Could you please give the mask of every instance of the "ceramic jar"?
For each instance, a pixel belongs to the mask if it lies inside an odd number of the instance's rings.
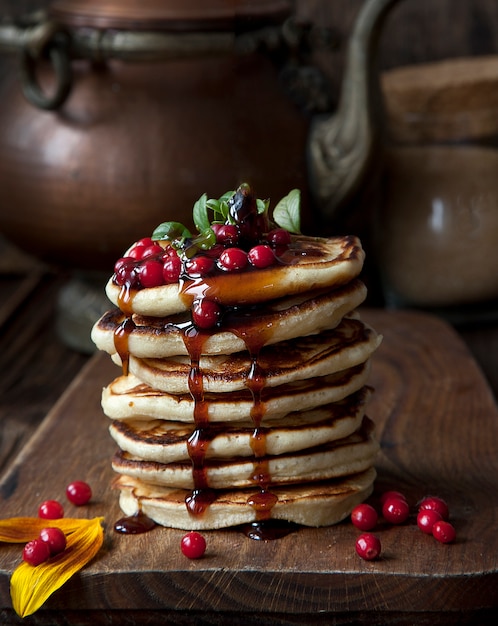
[[[498,177],[498,57],[453,60],[393,70],[383,76],[388,132],[385,145],[383,185],[379,210],[375,224],[376,253],[382,276],[387,303],[396,306],[415,306],[455,313],[456,318],[465,317],[467,307],[485,307],[498,298]]]

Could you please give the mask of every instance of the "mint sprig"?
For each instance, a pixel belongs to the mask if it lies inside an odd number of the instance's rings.
[[[183,250],[188,257],[193,256],[199,249],[208,250],[216,244],[216,236],[212,228],[214,223],[235,223],[230,213],[228,201],[237,192],[233,191],[228,191],[217,199],[209,199],[205,193],[193,204],[193,221],[198,232],[195,236],[181,223],[172,221],[161,223],[154,231],[151,238],[156,241],[170,241],[174,248]],[[273,211],[273,220],[279,226],[293,233],[300,233],[300,189],[292,189],[289,194],[280,200]],[[269,210],[270,200],[256,199],[258,214],[266,214]]]

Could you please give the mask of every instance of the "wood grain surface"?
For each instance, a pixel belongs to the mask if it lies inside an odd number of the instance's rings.
[[[6,272],[0,274],[0,475],[26,444],[34,429],[39,425],[61,394],[86,361],[87,357],[62,345],[57,337],[54,320],[57,294],[66,279],[37,270],[19,274]],[[0,266],[3,258],[0,240]]]
[[[367,310],[363,316],[385,336],[374,360],[371,381],[376,390],[368,412],[376,423],[382,449],[377,463],[379,474],[375,497],[387,487],[404,490],[413,506],[426,493],[441,495],[448,501],[457,536],[456,544],[443,545],[418,531],[413,518],[399,527],[378,525],[384,553],[377,562],[364,562],[355,555],[354,544],[358,531],[348,522],[322,529],[305,528],[273,542],[252,541],[236,530],[205,532],[209,547],[203,560],[189,561],[180,554],[179,545],[183,531],[159,528],[140,536],[118,536],[111,529],[119,514],[116,493],[112,491],[110,461],[114,450],[100,406],[100,389],[118,373],[106,355],[96,355],[84,367],[0,481],[0,516],[35,515],[40,500],[63,497],[65,485],[72,479],[88,479],[95,491],[92,503],[79,509],[66,505],[66,516],[106,516],[106,538],[104,548],[94,562],[57,592],[36,615],[21,623],[52,624],[108,624],[114,615],[118,623],[221,624],[286,624],[303,623],[326,624],[472,624],[494,619],[498,613],[498,539],[496,534],[498,507],[498,414],[490,389],[462,341],[445,323],[434,317],[417,313]],[[0,552],[0,624],[20,623],[10,609],[9,578],[20,559],[20,547],[2,545]]]

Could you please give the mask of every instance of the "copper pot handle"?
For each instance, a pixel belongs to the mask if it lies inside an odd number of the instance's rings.
[[[25,24],[17,25],[10,23],[0,24],[0,50],[20,51],[22,86],[24,95],[33,105],[46,110],[56,109],[62,105],[71,91],[72,80],[71,59],[86,59],[99,62],[114,59],[132,62],[146,62],[198,56],[224,54],[231,52],[246,54],[261,48],[274,49],[280,46],[285,35],[281,27],[269,27],[239,35],[232,32],[201,32],[171,33],[156,31],[131,31],[87,29],[77,29],[69,33],[62,26],[51,20],[42,12],[26,19]],[[36,68],[40,58],[48,58],[55,73],[56,82],[53,94],[46,94],[41,88],[36,77]]]
[[[55,110],[63,104],[71,91],[72,83],[72,74],[71,65],[68,53],[69,45],[69,39],[65,33],[57,33],[44,48],[43,54],[47,56],[55,75],[55,88],[52,93],[46,93],[38,83],[36,71],[40,56],[36,56],[25,46],[21,51],[20,65],[21,69],[21,85],[23,93],[27,100],[37,107],[44,110]]]
[[[336,111],[331,115],[315,119],[310,131],[308,150],[311,183],[317,205],[325,221],[329,223],[340,221],[349,210],[349,202],[369,175],[372,163],[376,157],[381,135],[382,105],[378,70],[376,65],[378,44],[385,21],[391,10],[401,0],[365,0],[357,16],[348,44],[346,63],[342,82],[340,100]]]

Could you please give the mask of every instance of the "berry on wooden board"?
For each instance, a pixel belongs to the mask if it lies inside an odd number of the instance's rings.
[[[435,510],[440,513],[441,517],[446,521],[449,517],[449,508],[445,500],[437,496],[426,496],[419,502],[418,506],[418,510],[424,510],[428,509]]]
[[[409,515],[409,506],[406,501],[398,497],[391,497],[385,499],[382,509],[382,515],[387,522],[393,524],[400,524],[406,521]]]
[[[355,547],[357,553],[362,559],[370,561],[379,558],[381,551],[381,544],[380,540],[376,535],[369,533],[364,533],[357,538]]]
[[[442,543],[451,543],[455,541],[456,537],[456,533],[455,529],[452,524],[444,520],[440,520],[435,522],[432,529],[432,534],[436,540]]]
[[[40,504],[38,511],[38,517],[44,519],[59,519],[64,517],[64,510],[62,505],[58,501],[54,500],[46,500]]]
[[[66,495],[69,501],[78,506],[84,505],[88,503],[92,496],[92,491],[90,486],[86,482],[82,481],[72,481],[66,488]]]
[[[441,521],[442,517],[439,512],[431,509],[423,509],[418,512],[417,519],[417,525],[421,531],[427,534],[432,534],[434,525],[437,521]]]
[[[181,551],[187,558],[192,559],[196,559],[201,558],[204,554],[206,550],[206,541],[204,537],[199,533],[195,531],[191,531],[184,536],[181,541]]]
[[[356,506],[351,513],[351,520],[354,526],[365,531],[373,529],[377,523],[378,519],[377,511],[369,504],[364,503]]]

